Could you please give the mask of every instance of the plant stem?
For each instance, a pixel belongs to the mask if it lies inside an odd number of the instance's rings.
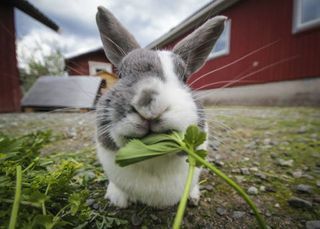
[[[46,215],[46,213],[45,200],[43,200],[41,204],[42,205],[42,209],[43,215]],[[47,187],[45,191],[45,195],[47,195],[51,185],[50,182],[47,186]]]
[[[193,152],[188,151],[188,154],[192,156],[194,159],[198,161],[202,164],[208,168],[218,176],[224,180],[237,191],[240,195],[252,209],[258,222],[260,228],[266,229],[267,228],[265,223],[257,209],[255,205],[250,198],[241,187],[240,187],[232,180],[228,177],[222,172],[214,166],[199,156]]]
[[[22,170],[20,165],[19,164],[16,168],[16,185],[15,196],[13,205],[10,218],[9,229],[14,229],[17,221],[17,217],[19,209],[20,200],[21,196],[22,176]]]
[[[38,204],[26,201],[20,201],[21,206],[22,205],[38,208],[42,207]],[[8,203],[12,204],[14,201],[15,200],[5,199],[0,199],[0,201],[5,202],[3,203]]]
[[[195,168],[195,159],[190,156],[188,157],[189,163],[189,167],[188,172],[187,179],[182,197],[181,197],[178,208],[177,213],[174,220],[173,229],[179,229],[181,225],[188,198],[189,195],[192,182],[192,180]]]

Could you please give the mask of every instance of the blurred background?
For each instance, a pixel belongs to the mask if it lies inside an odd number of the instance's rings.
[[[145,1],[141,2],[123,1],[42,1],[2,0],[0,6],[1,13],[0,30],[0,72],[1,76],[0,97],[0,112],[10,112],[42,110],[49,110],[61,108],[93,109],[98,97],[112,87],[117,80],[116,70],[105,56],[95,22],[95,14],[98,5],[102,5],[111,10],[114,14],[135,36],[142,47],[153,49],[169,49],[178,41],[190,33],[208,19],[216,15],[224,15],[228,17],[224,32],[213,49],[204,67],[189,79],[188,84],[206,104],[221,105],[272,105],[281,106],[304,105],[319,106],[320,102],[319,88],[320,60],[320,4],[318,0],[284,0],[256,1],[252,0],[180,1]],[[68,102],[61,99],[68,97]],[[86,83],[91,87],[85,88]]]

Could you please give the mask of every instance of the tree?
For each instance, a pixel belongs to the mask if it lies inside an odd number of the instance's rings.
[[[49,54],[45,54],[40,45],[36,51],[37,55],[37,59],[35,55],[31,55],[27,58],[24,59],[24,68],[19,68],[20,78],[21,82],[22,92],[25,93],[29,90],[34,83],[39,77],[47,75],[54,76],[61,76],[65,75],[65,67],[64,58],[59,48],[57,48],[50,51]]]

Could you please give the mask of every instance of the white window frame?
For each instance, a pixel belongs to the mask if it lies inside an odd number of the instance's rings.
[[[304,0],[294,0],[293,15],[293,26],[292,31],[294,34],[300,32],[308,30],[318,26],[320,26],[320,17],[316,19],[306,22],[302,23],[302,1]]]
[[[228,19],[226,22],[225,28],[226,30],[226,34],[227,38],[226,47],[225,49],[221,50],[218,52],[213,53],[213,52],[210,53],[208,58],[211,59],[212,59],[223,56],[228,55],[230,53],[230,49],[231,33],[231,19]]]
[[[110,73],[112,73],[112,65],[109,63],[93,61],[90,61],[88,62],[89,66],[89,74],[91,75],[95,75],[97,74],[96,69],[102,69]]]

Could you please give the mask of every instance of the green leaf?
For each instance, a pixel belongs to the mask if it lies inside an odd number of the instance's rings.
[[[202,131],[201,131],[199,127],[194,125],[192,125],[188,127],[184,137],[184,142],[188,145],[194,148],[195,148],[205,142],[206,138],[206,133]]]
[[[155,138],[147,141],[148,142],[153,142],[150,140],[152,140],[157,143],[150,145],[148,145],[142,142],[141,140],[135,139],[131,141],[126,145],[119,150],[116,155],[116,162],[118,165],[122,167],[148,159],[166,154],[171,153],[176,153],[181,151],[179,144],[169,139],[169,141],[159,141],[160,138]]]
[[[32,228],[38,228],[35,226],[42,226],[46,229],[51,229],[55,226],[56,222],[54,221],[54,217],[50,215],[38,215],[33,219],[33,223]]]
[[[70,211],[72,216],[74,216],[82,209],[86,207],[85,202],[89,194],[90,193],[86,190],[82,190],[81,192],[77,192],[73,193],[69,196],[68,201],[70,205]]]
[[[205,159],[206,155],[207,157],[208,152],[205,150],[196,150],[195,153],[202,158]],[[203,166],[202,163],[201,163],[198,161],[196,161],[196,166],[199,167]]]
[[[202,131],[196,126],[190,126],[187,130],[186,134],[184,136],[182,133],[174,132],[167,134],[153,134],[146,137],[142,139],[133,139],[126,145],[119,150],[116,155],[116,163],[122,167],[148,159],[163,155],[169,153],[175,153],[180,152],[186,150],[185,145],[186,144],[193,149],[202,144],[206,139],[206,134]],[[203,155],[204,155],[204,151],[198,151]]]
[[[117,153],[116,157],[116,161],[120,166],[124,166],[151,158],[158,156],[160,156],[164,154],[177,152],[181,151],[179,147],[180,146],[173,142],[164,142],[156,143],[152,145],[147,145],[142,142],[143,141],[137,140],[131,140],[126,146],[121,148]]]
[[[33,203],[40,204],[44,201],[46,201],[48,198],[48,196],[43,193],[42,193],[37,190],[36,191],[32,191],[34,192],[25,200],[29,200],[28,201]]]
[[[169,134],[162,134],[164,133],[157,134],[153,134],[149,135],[142,139],[141,140],[144,144],[148,145],[152,145],[155,144],[155,143],[172,141],[178,143],[183,141],[183,134],[179,133],[174,131],[175,132],[173,132]]]

